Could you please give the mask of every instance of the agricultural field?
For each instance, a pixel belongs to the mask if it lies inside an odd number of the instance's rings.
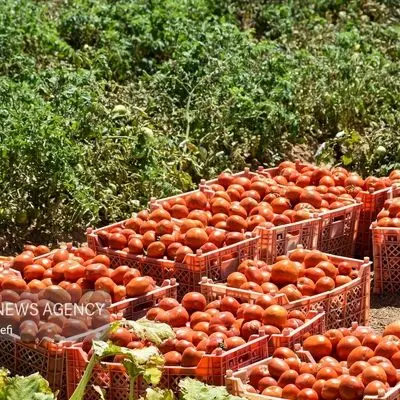
[[[82,239],[85,226],[99,226],[122,219],[145,204],[151,196],[159,197],[194,188],[202,178],[214,177],[223,169],[240,170],[245,166],[272,165],[287,157],[313,160],[315,153],[321,162],[343,164],[363,174],[384,174],[400,165],[398,137],[400,88],[398,76],[400,49],[399,8],[396,0],[371,1],[361,0],[221,1],[145,0],[112,2],[105,0],[49,1],[14,0],[1,2],[0,29],[0,248],[3,254],[14,254],[28,241],[53,244],[61,240]]]

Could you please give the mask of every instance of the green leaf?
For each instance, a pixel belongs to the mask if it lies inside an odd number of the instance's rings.
[[[116,345],[111,342],[107,342],[99,340],[94,340],[93,343],[93,350],[96,356],[100,358],[102,358],[113,355],[120,354],[122,350],[121,351],[121,347]]]
[[[23,377],[17,376],[12,378],[8,378],[6,382],[5,397],[8,400],[34,399],[41,400],[53,400],[57,398],[52,393],[47,381],[43,377],[42,378],[38,372],[27,377]]]
[[[158,385],[160,381],[162,376],[162,372],[161,369],[156,366],[148,368],[144,371],[143,376],[144,380],[149,384],[156,385]],[[163,363],[160,362],[161,367]]]
[[[350,155],[346,154],[345,153],[342,157],[343,164],[346,166],[351,164],[353,160],[353,159]]]
[[[175,337],[175,334],[173,330],[168,324],[151,321],[144,318],[137,321],[123,321],[123,324],[130,328],[130,330],[142,339],[150,341],[157,345],[161,344],[164,340]]]

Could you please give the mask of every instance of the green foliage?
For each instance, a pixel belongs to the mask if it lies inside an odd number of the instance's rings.
[[[36,373],[25,377],[23,376],[19,376],[9,377],[9,371],[2,368],[0,371],[0,400],[19,400],[23,398],[35,400],[56,400],[56,395],[52,393],[48,383],[39,373]]]
[[[340,162],[366,173],[383,173],[400,163],[398,139],[400,88],[398,69],[400,58],[400,11],[395,0],[300,0],[270,1],[228,0],[221,2],[206,0],[68,0],[62,1],[0,0],[0,188],[0,248],[4,253],[16,250],[27,240],[49,242],[74,237],[81,240],[85,226],[105,224],[125,218],[148,202],[151,196],[164,196],[191,189],[204,177],[212,177],[225,168],[237,170],[247,165],[273,165],[290,153],[293,145],[304,142],[313,152],[320,143],[325,143],[321,157],[334,163]],[[344,131],[344,139],[335,135]]]

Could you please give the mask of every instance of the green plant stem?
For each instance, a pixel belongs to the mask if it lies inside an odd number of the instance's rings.
[[[134,391],[134,386],[135,380],[138,378],[134,377],[136,378],[131,377],[129,383],[129,400],[135,400]]]
[[[93,370],[99,360],[95,355],[93,355],[88,364],[86,368],[82,378],[79,383],[73,394],[69,400],[83,400],[84,398],[86,388],[91,378]]]

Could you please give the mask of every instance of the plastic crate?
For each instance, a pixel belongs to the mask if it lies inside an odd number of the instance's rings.
[[[177,294],[178,284],[175,278],[164,281],[161,286],[141,296],[134,298],[130,298],[111,304],[107,309],[109,312],[117,314],[129,320],[136,320],[144,317],[149,309],[153,307],[162,299],[168,297],[177,299]]]
[[[317,310],[321,307],[325,311],[326,325],[327,329],[339,328],[345,326],[349,326],[352,322],[356,322],[360,324],[367,324],[369,319],[370,299],[370,273],[371,263],[368,258],[361,260],[348,258],[327,254],[330,261],[336,265],[343,261],[347,261],[359,270],[359,277],[346,284],[324,293],[302,298],[298,300],[290,302],[284,294],[275,294],[278,304],[282,305],[288,310],[300,310],[307,313],[313,310]],[[263,295],[262,293],[229,287],[221,283],[215,283],[204,277],[201,284],[201,291],[209,301],[215,300],[227,295],[240,299],[246,302],[253,302],[259,297]]]
[[[209,384],[220,385],[224,384],[226,371],[238,369],[267,357],[269,352],[273,352],[275,348],[282,346],[293,346],[307,336],[324,331],[324,313],[313,313],[304,325],[289,333],[269,336],[262,334],[243,345],[219,355],[204,355],[200,361],[197,367],[180,367],[164,366],[160,387],[172,389],[176,394],[178,390],[179,379],[190,376]],[[129,379],[121,364],[104,362],[97,366],[93,372],[84,400],[97,400],[98,396],[92,388],[94,384],[106,391],[106,399],[111,400],[128,400],[129,384]],[[78,344],[67,349],[67,359],[68,371],[67,375],[68,395],[71,396],[79,382],[88,363],[87,355]],[[135,383],[135,394],[137,399],[143,394],[147,385],[140,379]]]
[[[50,386],[53,391],[59,391],[58,399],[63,400],[67,400],[66,359],[66,354],[65,349],[75,343],[81,341],[89,334],[105,331],[105,326],[84,334],[72,337],[62,341],[49,343],[44,346],[37,344],[28,344],[21,341],[19,336],[12,334],[5,334],[0,336],[0,365],[9,370],[12,375],[29,375],[38,372],[48,381]]]
[[[319,214],[320,222],[318,237],[318,244],[317,248],[321,251],[328,253],[349,257],[353,257],[354,255],[355,243],[359,224],[360,212],[364,204],[359,202],[353,202],[355,203],[344,206],[340,208]]]
[[[371,223],[376,220],[378,214],[383,207],[385,201],[388,197],[391,188],[386,188],[373,192],[362,191],[356,196],[363,204],[360,214],[358,230],[356,240],[356,257],[372,256],[373,251],[372,238],[372,233],[370,229]]]
[[[12,262],[13,258],[13,257],[9,256],[11,257],[5,256],[0,256],[0,267],[4,265],[7,265]]]
[[[267,263],[271,263],[275,260],[277,256],[284,255],[289,251],[295,249],[298,245],[302,245],[304,248],[311,249],[317,248],[318,244],[321,222],[320,218],[313,218],[306,220],[285,225],[277,226],[271,228],[259,227],[255,228],[254,232],[260,237],[260,241],[259,258]]]
[[[387,228],[379,227],[374,223],[371,227],[373,238],[373,249],[374,271],[374,282],[373,291],[375,294],[388,293],[398,293],[398,289],[400,285],[400,228]]]
[[[361,191],[356,197],[362,204],[359,215],[359,221],[356,238],[355,239],[355,257],[362,258],[366,256],[372,256],[372,235],[370,229],[369,230],[371,223],[375,220],[377,215],[382,208],[385,201],[388,195],[389,187],[376,191]],[[278,175],[279,171],[278,167],[270,168],[264,168],[260,167],[257,172],[269,176],[274,177]],[[297,160],[295,163],[298,171],[311,164],[303,163]],[[326,250],[335,254],[341,254],[351,256],[351,253],[338,253],[334,252],[330,249],[326,249]],[[340,246],[340,240],[338,240],[337,247],[339,250]]]
[[[385,201],[389,198],[400,196],[400,187],[397,183],[388,188],[382,189],[375,192],[367,192],[363,191],[358,194],[357,198],[363,202],[363,206],[360,213],[360,218],[358,232],[356,240],[356,254],[358,257],[365,256],[373,256],[373,235],[370,228],[372,223],[376,220],[378,214],[384,206]]]
[[[274,397],[251,393],[245,390],[244,384],[248,383],[248,378],[251,368],[258,366],[267,365],[268,361],[273,357],[268,358],[260,361],[249,366],[243,368],[235,372],[233,371],[227,371],[226,384],[227,391],[232,395],[241,397],[250,400],[268,400],[277,399]],[[387,400],[398,400],[400,397],[400,382],[398,384],[381,395],[375,396],[364,396],[362,400],[376,400],[380,399]],[[309,352],[302,350],[300,345],[297,345],[294,350],[301,361],[315,363],[315,361]]]
[[[96,233],[100,230],[121,226],[125,221],[124,221],[96,230],[88,229],[87,234],[88,245],[97,253],[101,254],[105,254],[110,258],[112,267],[120,265],[127,265],[131,267],[136,268],[144,275],[151,276],[160,285],[166,279],[170,279],[174,278],[179,282],[178,293],[178,299],[181,299],[187,292],[199,290],[199,282],[203,276],[207,276],[211,278],[215,281],[224,281],[231,272],[235,271],[240,262],[248,258],[253,258],[257,256],[260,238],[254,233],[248,233],[248,238],[242,241],[204,254],[199,250],[194,254],[187,255],[183,263],[179,263],[168,259],[156,259],[140,255],[135,255],[102,247]]]

